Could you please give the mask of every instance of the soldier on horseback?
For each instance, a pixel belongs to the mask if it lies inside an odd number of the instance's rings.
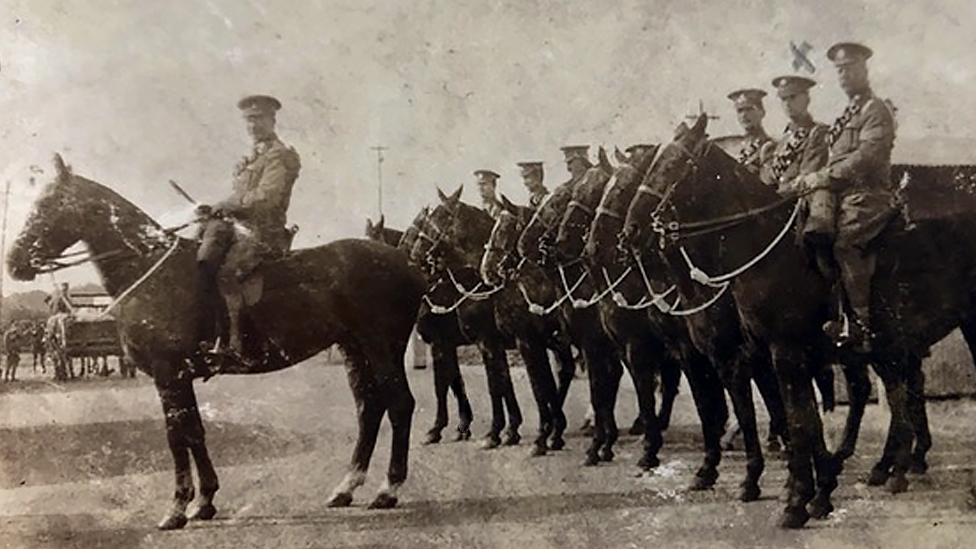
[[[543,162],[534,161],[530,162],[520,162],[516,164],[520,168],[524,186],[530,194],[529,204],[532,209],[537,209],[542,203],[549,191],[543,184],[544,174]]]
[[[767,93],[761,89],[747,88],[734,91],[727,96],[733,103],[735,107],[738,121],[745,134],[740,136],[739,147],[736,157],[738,162],[754,173],[758,173],[760,168],[764,149],[773,140],[765,131],[762,124],[765,113],[762,100]]]
[[[496,172],[486,169],[481,169],[474,172],[480,196],[482,200],[482,209],[488,213],[493,219],[497,219],[498,214],[502,211],[502,205],[497,196],[497,181],[500,176]]]
[[[826,137],[829,148],[829,159],[826,168],[804,177],[805,188],[830,188],[836,196],[836,236],[833,247],[834,257],[839,267],[843,287],[855,321],[845,342],[855,351],[870,352],[872,335],[870,309],[871,281],[875,268],[875,253],[869,246],[897,212],[890,180],[891,156],[895,135],[895,122],[890,106],[883,100],[875,96],[870,86],[866,62],[873,51],[862,44],[843,42],[829,47],[827,56],[835,66],[841,87],[849,99],[848,105],[830,128]]]
[[[274,131],[277,112],[282,104],[273,97],[262,95],[244,97],[238,104],[254,144],[251,154],[243,158],[235,168],[232,193],[228,198],[212,206],[199,205],[196,212],[202,219],[197,261],[203,287],[204,309],[200,331],[202,342],[220,336],[222,314],[221,295],[228,305],[233,298],[239,303],[240,295],[230,295],[264,258],[282,255],[290,249],[292,233],[285,225],[293,185],[301,168],[298,152],[280,141]],[[231,349],[240,355],[241,343],[235,307],[227,307],[230,317],[229,336]],[[218,280],[231,282],[218,284]]]
[[[564,154],[567,170],[571,175],[570,182],[577,181],[583,177],[589,169],[593,166],[588,157],[589,145],[576,145],[574,146],[565,146],[560,149]]]

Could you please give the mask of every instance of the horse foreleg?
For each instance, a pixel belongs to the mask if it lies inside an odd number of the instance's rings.
[[[190,445],[187,441],[192,439],[194,426],[193,417],[196,413],[195,400],[192,395],[192,386],[190,381],[177,379],[176,369],[169,364],[161,362],[153,366],[154,379],[164,412],[168,444],[173,457],[175,477],[175,490],[172,508],[158,525],[158,529],[167,530],[182,528],[187,523],[186,509],[194,497],[194,487],[190,464]]]
[[[725,386],[731,398],[735,416],[743,437],[743,441],[747,459],[746,468],[746,476],[740,484],[738,497],[740,501],[748,502],[757,500],[761,493],[759,481],[764,470],[765,463],[761,445],[759,441],[755,407],[753,397],[749,367],[743,363],[742,356],[737,359],[723,363],[720,372]]]
[[[917,474],[924,474],[928,469],[926,455],[932,444],[927,415],[925,397],[925,378],[921,366],[920,359],[909,369],[908,388],[908,406],[915,436],[915,445],[912,452],[912,459],[910,471]]]
[[[911,459],[911,446],[914,434],[908,407],[907,383],[904,375],[900,369],[904,366],[889,363],[887,364],[875,364],[876,371],[884,383],[890,412],[889,428],[886,442],[881,460],[873,467],[868,483],[875,486],[885,482],[890,493],[899,493],[907,490],[908,484],[906,475]]]
[[[762,355],[760,360],[752,360],[752,371],[753,377],[769,415],[769,430],[767,436],[767,450],[771,452],[788,451],[789,443],[789,435],[785,408],[775,372],[768,360],[768,355]]]
[[[457,361],[456,348],[453,354],[453,369],[454,373],[451,377],[450,388],[454,395],[456,400],[459,419],[457,429],[457,440],[467,440],[471,438],[471,431],[470,427],[473,421],[473,413],[470,402],[467,395],[464,381],[459,367]]]
[[[555,383],[553,379],[545,347],[535,342],[522,337],[517,340],[518,349],[525,365],[534,399],[536,403],[539,419],[538,431],[530,455],[534,457],[546,455],[547,451],[547,441],[553,429],[553,410],[557,399]]]
[[[689,385],[700,421],[703,435],[705,452],[702,465],[698,470],[692,483],[689,488],[693,490],[702,490],[712,487],[718,479],[719,474],[717,469],[721,459],[721,438],[728,415],[728,410],[721,380],[716,369],[704,355],[694,353],[684,361],[684,373]]]
[[[357,405],[358,423],[358,436],[349,470],[340,483],[336,486],[327,502],[328,507],[346,507],[352,503],[354,490],[364,484],[368,468],[374,449],[381,421],[387,409],[382,397],[378,392],[376,374],[372,373],[362,349],[357,344],[344,346],[348,381]]]
[[[563,436],[568,424],[564,409],[566,398],[573,379],[575,375],[575,362],[570,344],[561,338],[557,338],[549,347],[555,355],[557,369],[556,378],[557,393],[556,393],[558,413],[553,416],[553,432],[549,447],[554,450],[561,450],[566,445]]]
[[[805,361],[806,357],[800,346],[792,343],[777,344],[772,348],[774,366],[781,390],[787,414],[791,446],[788,458],[790,481],[787,503],[779,522],[781,527],[794,529],[804,527],[811,515],[806,506],[813,498],[816,491],[813,467],[814,459],[821,459],[826,454],[822,426],[814,395],[812,377]],[[819,496],[819,505],[829,506],[829,491],[822,490]],[[831,471],[818,466],[818,473],[826,475]],[[826,488],[829,479],[824,478],[818,484]]]
[[[481,352],[486,374],[486,380],[490,397],[492,416],[489,432],[486,434],[483,446],[486,449],[493,449],[501,445],[501,433],[505,425],[505,409],[503,392],[505,388],[501,373],[502,366],[507,369],[507,362],[503,365],[501,363],[494,346],[479,341],[478,347]]]
[[[674,403],[679,392],[680,381],[681,377],[681,369],[680,362],[670,359],[662,361],[660,370],[661,380],[662,395],[660,411],[658,417],[660,428],[663,431],[667,430],[670,424]]]
[[[441,432],[448,425],[448,404],[447,395],[450,385],[450,378],[453,374],[448,363],[448,355],[450,350],[444,348],[444,345],[438,342],[434,342],[431,347],[432,353],[432,373],[434,380],[434,388],[436,405],[435,410],[435,418],[433,426],[426,432],[425,444],[434,444],[440,442],[442,438]],[[456,358],[456,349],[452,349]]]
[[[648,470],[656,467],[660,464],[658,453],[663,443],[660,425],[657,415],[655,388],[656,383],[655,372],[657,365],[658,349],[653,348],[644,337],[635,337],[625,342],[626,361],[636,392],[643,438],[642,452],[637,464],[641,469]]]

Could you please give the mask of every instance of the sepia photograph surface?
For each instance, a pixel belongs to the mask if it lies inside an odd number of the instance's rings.
[[[487,547],[969,548],[976,532],[976,46],[975,3],[870,0],[380,1],[216,0],[134,1],[0,0],[0,548]]]

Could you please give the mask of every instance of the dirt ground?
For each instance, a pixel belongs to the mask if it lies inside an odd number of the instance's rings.
[[[928,405],[934,440],[928,475],[913,478],[909,492],[895,497],[859,482],[879,454],[888,414],[878,405],[870,405],[855,458],[849,461],[834,499],[837,509],[827,521],[814,521],[802,532],[785,532],[775,527],[785,470],[783,462],[768,456],[762,501],[745,505],[734,500],[736,486],[744,472],[742,451],[725,453],[718,486],[710,492],[689,493],[684,489],[700,460],[700,432],[687,388],[682,390],[657,471],[640,475],[635,466],[640,445],[635,437],[623,436],[614,462],[593,468],[581,467],[586,439],[574,434],[565,450],[539,458],[528,458],[528,444],[485,452],[476,441],[425,446],[419,444],[434,415],[431,370],[409,370],[410,380],[418,405],[414,420],[409,477],[396,510],[370,511],[364,508],[386,474],[390,427],[384,425],[369,477],[351,509],[327,509],[325,500],[344,472],[356,433],[353,404],[342,369],[315,359],[289,370],[265,376],[216,378],[196,385],[208,431],[209,446],[221,480],[216,520],[191,524],[183,531],[159,532],[154,526],[169,507],[174,483],[158,400],[149,379],[92,379],[60,385],[44,381],[21,368],[22,383],[0,386],[0,547],[168,547],[221,548],[268,547],[642,547],[906,547],[972,547],[976,538],[976,512],[966,506],[965,497],[973,472],[976,402],[968,400],[938,401]],[[475,434],[486,431],[488,406],[481,366],[463,368],[476,416]],[[527,440],[535,428],[535,410],[523,368],[512,368],[526,422],[521,432]],[[586,412],[586,381],[579,378],[570,393],[568,414],[574,431]],[[618,407],[618,423],[628,425],[635,415],[633,389],[625,382]],[[831,437],[838,435],[846,407],[827,417]]]

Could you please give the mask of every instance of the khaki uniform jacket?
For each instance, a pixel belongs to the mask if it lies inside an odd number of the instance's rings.
[[[244,158],[235,169],[232,194],[225,200],[217,204],[216,208],[232,215],[254,232],[257,239],[275,248],[281,247],[281,239],[286,238],[286,216],[294,183],[298,176],[300,168],[300,159],[298,153],[274,137],[257,144],[251,156]]]
[[[754,173],[759,173],[761,166],[761,152],[765,144],[771,142],[772,138],[765,134],[765,131],[762,135],[753,137],[745,135],[726,137],[720,138],[721,143],[721,147],[734,157],[738,162]]]
[[[881,99],[876,97],[870,92],[854,97],[845,112],[830,130],[828,141],[830,145],[828,166],[831,179],[843,181],[844,190],[857,188],[884,191],[890,191],[891,154],[895,136],[894,120],[891,110]],[[853,111],[849,117],[845,116],[849,109]]]
[[[829,127],[810,118],[806,121],[798,124],[790,121],[781,139],[777,141],[771,155],[761,167],[760,176],[767,185],[776,186],[781,194],[796,189],[792,188],[798,177],[815,172],[826,166],[828,159],[827,135]]]

